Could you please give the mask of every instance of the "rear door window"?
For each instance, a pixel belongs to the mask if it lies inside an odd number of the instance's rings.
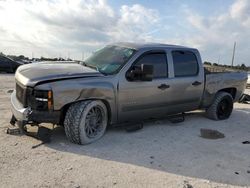
[[[172,51],[173,62],[174,68],[175,77],[184,77],[195,76],[198,74],[199,68],[198,62],[196,56],[193,52],[189,51]]]

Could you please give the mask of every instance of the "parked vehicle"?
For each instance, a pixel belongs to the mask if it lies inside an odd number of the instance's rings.
[[[11,59],[3,55],[0,55],[0,72],[14,73],[19,66],[22,65],[21,63],[14,61]]]
[[[248,73],[247,86],[248,87],[250,87],[250,73]]]
[[[233,102],[238,101],[246,86],[247,74],[243,72],[221,73],[204,72],[203,66],[198,49],[172,45],[156,44],[148,44],[118,43],[117,44],[109,45],[98,51],[81,64],[60,64],[50,63],[30,64],[22,66],[18,69],[15,76],[16,82],[16,90],[11,95],[12,111],[14,116],[19,125],[23,127],[27,124],[52,123],[64,126],[66,135],[70,141],[79,144],[88,144],[102,137],[108,125],[118,125],[122,123],[136,122],[152,118],[156,118],[163,117],[169,114],[173,114],[200,109],[206,110],[207,117],[214,120],[223,120],[229,118],[233,109]]]

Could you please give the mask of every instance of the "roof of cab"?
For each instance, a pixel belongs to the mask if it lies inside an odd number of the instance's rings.
[[[186,46],[174,45],[169,44],[153,43],[136,43],[124,42],[121,42],[117,43],[113,43],[113,45],[121,46],[134,49],[137,50],[151,48],[169,48],[173,49],[174,48],[189,49],[193,49],[195,48],[184,47]]]

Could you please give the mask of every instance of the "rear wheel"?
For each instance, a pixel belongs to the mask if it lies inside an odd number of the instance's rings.
[[[215,98],[211,106],[206,110],[206,114],[209,119],[217,120],[221,120],[228,119],[230,116],[232,112],[233,108],[233,99],[231,95],[229,93],[225,92],[219,92],[215,97]]]
[[[76,103],[70,106],[66,114],[64,123],[65,131],[67,137],[71,142],[84,145],[84,144],[88,144],[93,142],[101,138],[104,134],[107,126],[108,120],[107,109],[104,103],[98,100],[94,100],[96,101],[84,101]]]

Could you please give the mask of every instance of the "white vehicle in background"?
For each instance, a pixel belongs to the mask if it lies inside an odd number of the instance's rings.
[[[248,74],[247,87],[247,88],[250,87],[250,71]]]

